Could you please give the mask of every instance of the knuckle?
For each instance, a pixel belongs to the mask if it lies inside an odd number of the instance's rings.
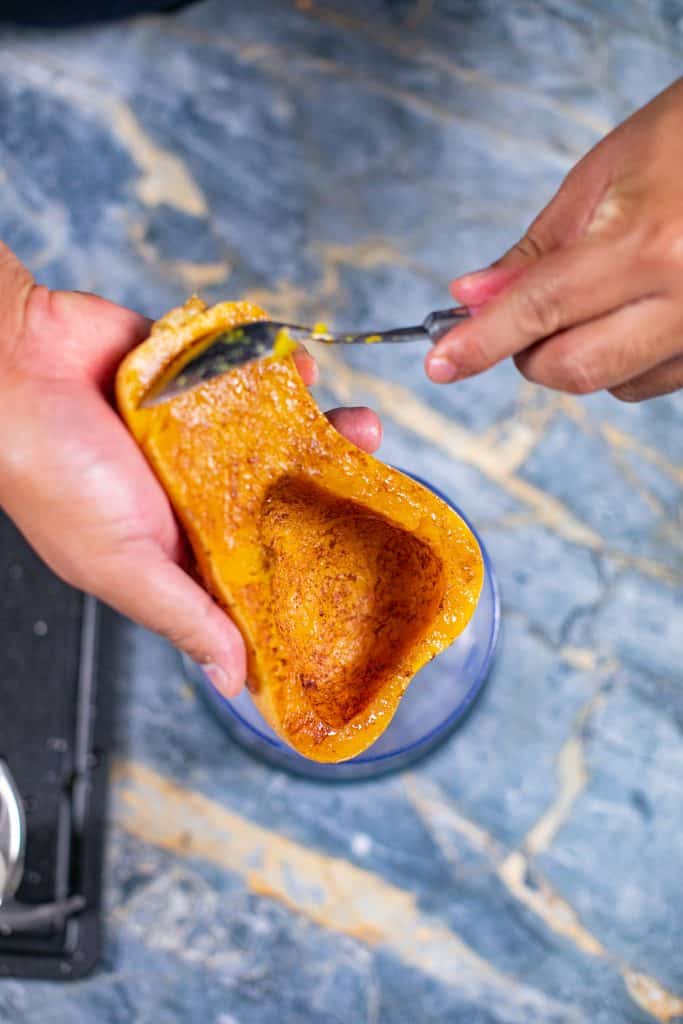
[[[214,603],[209,595],[205,594],[197,608],[197,613],[193,616],[191,621],[184,622],[176,621],[168,623],[162,632],[172,645],[183,650],[194,659],[198,661],[203,660],[206,654],[205,631],[208,621],[214,613],[215,608]]]
[[[489,367],[492,361],[488,355],[484,346],[479,336],[475,334],[467,339],[467,343],[460,348],[458,352],[458,362],[462,376],[471,376],[481,372]]]
[[[669,233],[667,249],[670,260],[677,273],[677,280],[679,280],[678,276],[683,269],[683,222],[674,224]]]
[[[543,247],[532,229],[529,229],[523,238],[518,241],[513,247],[512,251],[520,254],[528,261],[540,259],[544,252]]]
[[[572,394],[581,395],[587,395],[599,390],[599,386],[594,369],[577,353],[570,352],[558,358],[557,373],[557,387]]]
[[[545,289],[537,285],[533,285],[520,290],[517,301],[517,324],[524,336],[535,340],[552,336],[560,329],[562,322],[561,311],[557,297],[551,294]]]
[[[680,282],[680,275],[683,270],[683,222],[676,222],[668,227],[669,228],[665,235],[664,244],[664,254],[668,264],[676,273],[676,280]]]
[[[492,365],[492,358],[487,352],[481,329],[477,327],[476,333],[465,325],[457,338],[440,345],[436,351],[438,356],[442,357],[449,361],[453,367],[458,379],[465,378],[475,375],[485,370]]]
[[[609,190],[598,203],[586,227],[586,234],[598,234],[606,238],[617,239],[623,236],[625,231],[629,231],[632,221],[633,213],[631,203],[627,197],[613,190]]]
[[[609,389],[610,394],[618,400],[625,403],[633,404],[642,400],[644,396],[636,384],[631,381],[613,388]]]
[[[683,270],[683,220],[677,218],[670,221],[663,221],[658,219],[653,223],[649,223],[640,230],[639,247],[644,262],[662,275],[675,271],[676,281],[680,280],[680,275]]]
[[[54,294],[46,285],[34,284],[27,298],[23,325],[26,331],[39,333],[44,330],[48,324]]]
[[[516,354],[513,358],[514,364],[521,375],[530,383],[539,384],[543,384],[542,374],[538,373],[536,360],[533,357],[532,353],[527,351]]]
[[[108,555],[94,552],[85,565],[83,558],[74,557],[69,562],[62,561],[58,574],[69,584],[95,596],[106,603],[115,607],[120,604],[118,597],[123,588],[121,576],[116,565]]]

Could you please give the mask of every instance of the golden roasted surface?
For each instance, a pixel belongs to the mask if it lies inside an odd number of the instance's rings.
[[[203,583],[239,625],[247,645],[250,692],[261,712],[282,738],[304,755],[320,761],[342,761],[366,749],[388,725],[413,674],[460,633],[473,614],[482,584],[483,565],[477,543],[464,522],[430,491],[355,447],[332,428],[305,387],[291,357],[264,359],[244,366],[151,410],[137,408],[144,394],[188,348],[216,330],[265,317],[262,310],[248,303],[222,303],[209,310],[196,297],[155,324],[150,338],[127,357],[117,377],[118,407],[161,480],[188,535]]]

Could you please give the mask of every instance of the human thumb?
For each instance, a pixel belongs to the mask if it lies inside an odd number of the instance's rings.
[[[246,677],[246,657],[244,643],[239,629],[203,589],[160,549],[153,548],[148,551],[136,552],[130,563],[119,555],[113,577],[99,575],[96,595],[135,621],[162,635],[200,664],[216,688],[224,697],[234,697],[243,687]]]
[[[27,301],[34,284],[32,275],[8,247],[0,240],[0,324],[2,324],[2,340],[9,345],[9,351],[4,351],[3,355],[6,360],[22,330]]]

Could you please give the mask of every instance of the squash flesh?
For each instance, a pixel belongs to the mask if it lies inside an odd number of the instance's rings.
[[[418,669],[451,642],[469,622],[482,588],[483,566],[476,540],[460,517],[425,488],[356,448],[333,430],[302,383],[291,356],[254,361],[153,409],[137,408],[142,396],[188,348],[215,331],[266,316],[256,306],[224,303],[209,311],[195,298],[155,325],[151,337],[126,358],[116,379],[119,408],[162,483],[189,538],[202,582],[240,627],[248,650],[248,687],[260,711],[280,736],[304,755],[320,761],[340,761],[362,752],[386,728],[408,683]]]
[[[261,534],[270,568],[273,617],[278,640],[297,667],[298,680],[314,711],[325,725],[337,730],[363,711],[375,699],[382,682],[392,672],[432,618],[444,592],[442,566],[427,544],[347,499],[338,499],[307,481],[283,477],[265,498],[261,523]],[[315,574],[307,569],[315,564]]]

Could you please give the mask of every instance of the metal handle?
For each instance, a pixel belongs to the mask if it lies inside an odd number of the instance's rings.
[[[23,804],[20,796],[8,767],[4,761],[0,760],[0,905],[13,897],[19,886],[23,873],[26,828]]]
[[[434,344],[450,330],[469,317],[470,313],[467,307],[462,306],[433,312],[428,315],[423,324],[424,328],[428,333]]]

